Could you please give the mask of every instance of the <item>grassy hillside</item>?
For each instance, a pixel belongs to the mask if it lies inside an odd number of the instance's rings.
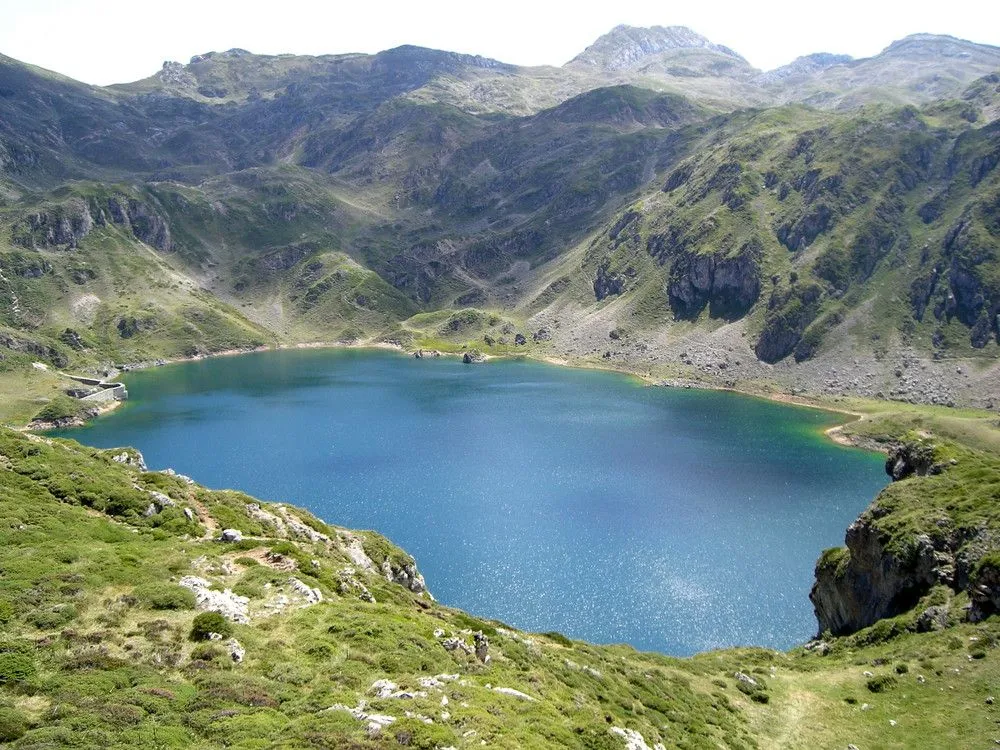
[[[558,634],[530,634],[442,606],[431,598],[410,557],[377,534],[335,528],[291,506],[265,504],[236,492],[209,491],[178,475],[146,472],[137,453],[126,449],[103,451],[3,430],[0,439],[0,729],[0,739],[15,748],[78,746],[131,747],[427,747],[586,748],[665,747],[911,747],[922,741],[964,746],[988,743],[994,736],[993,688],[997,683],[1000,628],[994,617],[975,624],[962,622],[966,595],[934,586],[907,615],[787,653],[737,648],[681,659],[571,641]],[[933,604],[947,606],[941,629],[917,633],[917,614]],[[996,467],[962,454],[963,470],[996,477]],[[240,541],[219,542],[223,528],[241,531]],[[204,624],[202,613],[214,610],[228,615]],[[897,482],[922,487],[932,478]]]

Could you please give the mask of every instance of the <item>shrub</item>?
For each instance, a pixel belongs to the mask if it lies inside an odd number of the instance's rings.
[[[13,709],[5,707],[0,707],[0,743],[12,742],[20,738],[27,732],[28,726],[25,717],[19,712]]]
[[[188,589],[174,584],[149,584],[135,589],[135,595],[142,603],[154,610],[189,610],[195,608],[196,600],[194,593]]]
[[[557,631],[549,631],[551,632],[542,633],[551,640],[565,647],[572,647],[572,642],[568,637]]]
[[[0,625],[4,625],[8,623],[14,618],[15,610],[11,602],[5,599],[0,599]]]
[[[0,685],[24,681],[34,675],[36,671],[34,661],[29,654],[21,653],[0,653]]]
[[[909,671],[908,665],[904,663],[900,663],[895,666],[895,672],[900,675],[908,673]]]
[[[77,614],[76,608],[70,604],[62,604],[48,608],[35,610],[29,617],[30,623],[35,627],[41,630],[50,630],[63,626],[76,618]]]
[[[54,422],[65,419],[77,417],[81,411],[81,404],[78,400],[65,396],[58,396],[54,398],[35,415],[34,419],[46,422]]]
[[[210,642],[206,643],[200,643],[193,648],[190,655],[192,661],[198,660],[206,662],[211,662],[221,658],[225,653],[223,649],[213,643]]]
[[[887,675],[880,675],[870,678],[867,682],[867,686],[868,690],[874,693],[881,693],[893,688],[899,683],[895,676],[886,674]]]
[[[196,616],[193,622],[189,637],[191,641],[200,641],[209,640],[212,633],[216,633],[224,638],[226,638],[232,635],[232,625],[220,614],[216,612],[206,612]]]

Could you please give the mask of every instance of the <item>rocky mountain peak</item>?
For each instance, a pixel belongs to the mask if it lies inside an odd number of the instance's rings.
[[[193,64],[206,61],[215,58],[230,58],[253,57],[253,53],[247,50],[240,48],[233,48],[222,52],[210,51],[202,54],[193,56],[189,62]]]
[[[745,59],[730,48],[713,43],[705,37],[684,26],[656,26],[645,28],[620,25],[600,37],[580,54],[567,64],[571,66],[585,66],[597,68],[606,72],[621,71],[639,67],[646,59],[667,51],[689,49],[706,50],[746,63]]]
[[[941,35],[925,33],[913,34],[891,43],[880,55],[913,58],[947,58],[970,59],[984,56],[993,57],[1000,63],[1000,47],[980,44],[948,35]]]
[[[773,83],[799,76],[807,76],[837,65],[848,64],[854,60],[850,55],[827,53],[814,53],[796,58],[793,62],[765,73],[759,79],[761,83]]]

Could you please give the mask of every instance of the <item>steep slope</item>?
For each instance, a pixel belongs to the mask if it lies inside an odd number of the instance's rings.
[[[947,402],[959,399],[968,382],[923,390],[903,377],[898,353],[905,348],[942,362],[953,357],[996,362],[995,251],[1000,238],[993,230],[997,186],[995,125],[969,126],[960,116],[941,119],[906,108],[858,115],[833,115],[798,109],[776,109],[721,118],[664,179],[661,190],[630,206],[558,269],[567,277],[566,291],[553,297],[546,286],[529,308],[541,321],[560,316],[565,339],[587,335],[588,318],[600,323],[606,349],[607,333],[618,325],[632,332],[625,352],[617,344],[612,359],[646,359],[651,342],[660,347],[660,361],[673,360],[683,370],[692,364],[679,355],[689,348],[693,324],[718,334],[716,348],[736,354],[699,363],[709,371],[720,361],[728,380],[809,375],[812,360],[825,361],[827,373],[847,356],[871,369],[871,382],[824,378],[831,392],[882,390],[884,395]],[[593,296],[586,301],[578,275],[585,274]],[[763,371],[756,362],[783,363],[780,369]],[[740,321],[735,345],[732,321]]]

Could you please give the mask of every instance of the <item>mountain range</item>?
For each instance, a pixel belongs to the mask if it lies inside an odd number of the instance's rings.
[[[816,53],[764,74],[737,53],[682,27],[638,29],[620,25],[561,67],[522,68],[479,57],[406,46],[371,55],[262,56],[238,49],[200,54],[186,64],[168,62],[149,79],[102,89],[0,56],[0,291],[10,302],[0,311],[5,373],[20,378],[33,360],[94,369],[280,343],[390,341],[407,347],[514,352],[615,366],[662,380],[748,388],[752,384],[831,395],[860,393],[916,402],[990,404],[995,391],[1000,285],[1000,177],[1000,49],[925,33],[895,42],[871,59]],[[33,394],[14,409],[24,417],[40,396]]]

